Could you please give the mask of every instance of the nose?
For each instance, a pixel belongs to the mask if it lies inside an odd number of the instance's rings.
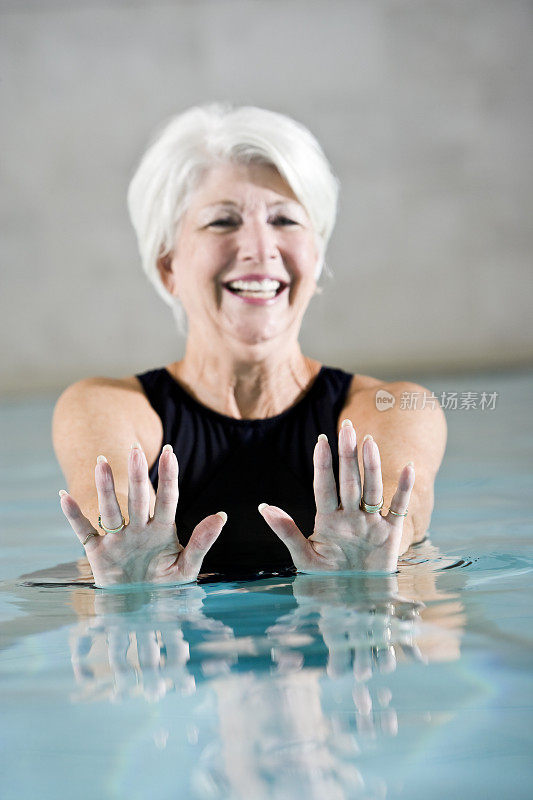
[[[259,264],[271,261],[278,257],[278,249],[276,239],[276,232],[270,224],[265,220],[257,218],[244,220],[239,231],[238,244],[238,252],[240,260]]]

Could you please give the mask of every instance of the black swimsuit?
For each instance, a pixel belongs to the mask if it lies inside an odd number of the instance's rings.
[[[339,369],[322,367],[307,394],[293,406],[275,417],[255,420],[234,419],[214,411],[192,398],[164,367],[137,375],[150,403],[161,419],[163,428],[163,442],[172,444],[179,463],[179,500],[175,517],[180,544],[186,545],[194,528],[207,515],[223,510],[228,513],[228,520],[220,536],[204,558],[202,573],[215,573],[234,577],[262,574],[287,574],[294,571],[291,557],[286,547],[264,521],[256,507],[263,502],[281,507],[293,518],[304,535],[309,536],[313,530],[316,511],[313,490],[313,450],[320,432],[327,435],[332,451],[335,474],[338,481],[337,421],[345,402],[353,376]],[[150,481],[157,490],[157,459],[150,471]]]

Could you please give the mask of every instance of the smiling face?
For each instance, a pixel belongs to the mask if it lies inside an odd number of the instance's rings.
[[[297,338],[303,315],[316,286],[314,275],[319,254],[316,237],[307,213],[275,168],[267,165],[223,163],[212,168],[195,191],[179,226],[172,255],[160,260],[159,268],[166,287],[183,304],[189,323],[189,335],[205,338],[212,347],[217,337],[249,345],[280,341],[287,342]]]

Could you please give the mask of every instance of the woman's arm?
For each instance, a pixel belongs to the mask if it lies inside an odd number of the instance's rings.
[[[122,381],[95,379],[74,384],[59,399],[54,416],[54,446],[72,493],[61,492],[61,507],[87,555],[97,586],[102,587],[126,583],[181,583],[195,581],[205,555],[219,535],[228,516],[222,511],[204,518],[195,528],[186,547],[181,546],[177,535],[175,519],[178,496],[178,462],[170,444],[165,445],[158,462],[158,490],[155,494],[149,478],[149,466],[160,447],[162,435],[159,427],[159,444],[145,409],[139,402],[140,394],[133,383],[128,390]],[[103,525],[113,529],[102,535],[98,526],[98,517],[101,512]],[[97,455],[109,456],[108,460],[95,465]],[[142,444],[131,445],[143,438],[149,451],[144,453]]]
[[[93,378],[82,380],[68,387],[57,401],[54,412],[52,430],[54,448],[69,489],[92,524],[97,528],[99,509],[95,481],[95,468],[97,456],[104,455],[111,466],[117,499],[124,517],[128,519],[128,453],[134,441],[140,443],[150,466],[154,463],[161,449],[163,432],[160,419],[150,405],[135,377],[118,380],[103,378]],[[156,494],[150,484],[150,506],[152,513]]]
[[[432,393],[427,389],[417,384],[406,381],[375,385],[354,396],[343,410],[338,424],[339,430],[343,419],[349,417],[356,428],[360,474],[363,475],[362,442],[366,434],[372,435],[379,448],[381,459],[384,498],[383,513],[387,511],[397,487],[399,474],[408,460],[414,463],[416,478],[409,504],[409,512],[404,522],[400,552],[405,552],[411,544],[423,540],[429,525],[434,503],[434,482],[443,457],[446,445],[447,429],[445,416],[438,402],[428,403],[423,407],[423,397],[429,398]],[[376,394],[379,390],[387,392],[394,397],[394,405],[387,405],[385,410],[379,411],[376,404]],[[410,397],[417,398],[416,408],[410,406]],[[407,398],[407,402],[402,404],[402,397]]]
[[[395,410],[379,411],[376,407],[376,387],[368,388],[343,409],[338,435],[339,469],[339,504],[330,446],[324,434],[319,435],[314,452],[314,488],[317,511],[313,533],[306,538],[293,520],[282,508],[260,504],[259,509],[265,520],[288,548],[298,571],[305,572],[356,570],[366,572],[396,572],[399,556],[413,540],[422,538],[427,528],[433,505],[433,482],[444,451],[446,432],[444,417],[440,408],[416,410],[402,407],[401,393],[422,389],[414,384],[389,384],[385,391],[394,390]],[[421,486],[413,499],[415,480],[415,458],[419,462],[421,473]],[[404,534],[405,523],[410,514],[412,518]]]

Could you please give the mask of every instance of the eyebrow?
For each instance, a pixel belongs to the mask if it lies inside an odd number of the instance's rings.
[[[230,207],[233,209],[242,210],[242,205],[233,201],[228,199],[224,199],[203,207],[202,211],[208,210],[222,206]],[[301,206],[301,205],[298,201],[288,197],[286,200],[282,200],[267,204],[267,208],[270,209],[290,204]]]

